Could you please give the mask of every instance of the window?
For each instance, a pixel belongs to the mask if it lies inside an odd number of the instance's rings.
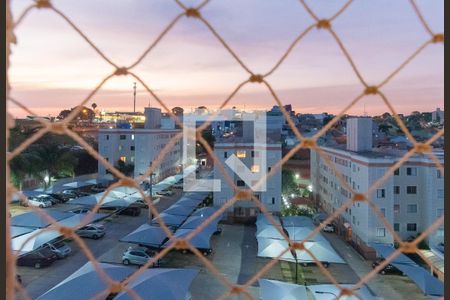
[[[130,146],[130,150],[133,151],[135,151],[135,146]]]
[[[407,231],[417,231],[417,224],[415,223],[408,223],[407,226]]]
[[[393,207],[394,213],[399,213],[400,211],[400,205],[398,204],[394,204],[394,209]]]
[[[109,158],[107,157],[104,158],[106,159],[104,160],[109,161]]]
[[[237,150],[236,154],[238,158],[245,158],[246,156],[246,151],[244,150]]]
[[[379,237],[384,237],[386,236],[386,232],[385,228],[376,228],[376,236]]]
[[[394,186],[394,194],[400,194],[400,186]]]
[[[121,155],[120,160],[125,163],[126,161],[126,156],[122,156]]]
[[[437,197],[440,198],[444,198],[444,190],[442,189],[438,189],[437,192]]]
[[[228,154],[226,150],[224,153],[224,158],[227,158],[228,156]]]
[[[385,212],[386,212],[385,208],[381,208],[380,210],[383,216],[386,216]]]
[[[131,158],[130,156],[130,161],[133,162],[134,162],[134,156],[132,156]]]
[[[131,135],[131,140],[134,140],[134,134]]]
[[[251,171],[252,173],[256,173],[260,172],[260,166],[258,165],[252,165],[251,167]]]
[[[272,204],[275,204],[275,197],[272,197]]]
[[[417,176],[417,168],[413,167],[408,167],[407,170],[407,176]]]
[[[125,140],[126,139],[126,135],[120,135],[119,139],[120,137],[120,140]]]
[[[400,174],[400,170],[398,167],[394,172],[395,177],[396,176],[399,176]]]
[[[270,172],[271,171],[271,167],[268,167],[268,172]]]
[[[109,135],[106,135],[106,140],[109,140]]]
[[[417,187],[415,186],[407,186],[407,194],[417,194]]]
[[[122,149],[122,145],[119,145],[118,148],[119,151],[123,150]]]
[[[442,174],[441,174],[440,170],[437,170],[437,178],[442,178]]]
[[[252,158],[255,157],[255,151],[251,151],[251,156]]]
[[[237,180],[237,184],[236,182],[237,186],[245,186],[245,182],[242,180]]]
[[[352,223],[355,224],[356,220],[355,216],[353,216],[352,219]]]
[[[410,213],[417,213],[417,205],[415,204],[410,204],[408,205],[407,206],[407,212]]]
[[[377,189],[377,198],[385,198],[385,189]]]
[[[443,215],[444,211],[444,209],[440,208],[441,209],[437,209],[437,215],[436,213],[438,219],[440,217]]]
[[[400,224],[398,223],[394,223],[394,231],[399,232],[400,230]]]

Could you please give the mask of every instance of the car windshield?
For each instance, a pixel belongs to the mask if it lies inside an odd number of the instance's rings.
[[[47,257],[52,256],[53,253],[51,252],[49,248],[42,248],[38,253],[42,256],[43,256]]]
[[[53,243],[54,247],[56,248],[60,248],[66,245],[65,244],[65,243],[61,241]]]

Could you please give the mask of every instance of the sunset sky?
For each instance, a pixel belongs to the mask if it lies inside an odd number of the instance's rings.
[[[33,10],[16,29],[17,43],[12,49],[10,76],[12,88],[12,96],[40,115],[56,115],[63,109],[75,106],[107,75],[114,71],[61,17],[48,10]],[[170,107],[181,106],[187,109],[201,105],[217,107],[238,84],[249,77],[200,20],[183,17],[145,59],[134,70]],[[343,14],[332,23],[365,79],[371,84],[379,83],[430,37],[421,24],[407,0],[355,0]],[[290,44],[313,20],[297,0],[213,0],[200,11],[254,73],[264,73],[271,69]],[[362,86],[331,35],[326,31],[313,29],[298,45],[278,70],[267,78],[285,104],[292,104],[296,111],[303,113],[337,112],[362,91]],[[63,12],[112,60],[120,66],[132,64],[182,9],[172,0],[79,0],[75,1],[53,0],[54,5]],[[386,86],[382,89],[400,113],[409,113],[415,110],[430,111],[443,106],[444,89],[443,76],[444,48],[442,44],[433,44],[427,48]],[[129,111],[133,109],[132,94],[133,78],[120,76],[111,79],[89,103],[95,102],[99,109]],[[243,88],[229,104],[240,108],[270,108],[276,103],[263,85],[253,84]],[[444,26],[444,0],[423,0],[417,2],[434,33],[442,33]],[[308,3],[320,18],[331,17],[346,1],[310,0]],[[369,114],[379,114],[388,110],[378,97],[368,97],[357,105],[352,112],[362,115],[364,107]],[[141,111],[149,102],[156,107],[156,103],[138,84],[137,109]],[[13,17],[17,17],[31,0],[12,0]],[[17,118],[27,114],[13,105],[8,110]],[[190,6],[200,2],[184,0],[185,5]]]

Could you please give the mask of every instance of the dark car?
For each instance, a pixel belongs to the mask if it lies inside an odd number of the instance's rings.
[[[303,262],[301,263],[304,267],[311,266],[316,266],[318,265],[314,262]],[[327,268],[329,267],[330,263],[326,261],[323,261],[321,262],[324,267]]]
[[[47,248],[43,248],[25,255],[18,258],[17,261],[17,265],[20,266],[31,266],[37,269],[51,265],[56,259],[57,261],[57,255]]]
[[[71,198],[71,199],[75,199],[76,198],[91,195],[88,193],[72,190],[64,190],[59,194],[62,194]]]
[[[403,272],[397,268],[390,264],[389,264],[379,271],[379,273],[384,275],[387,274],[403,275]],[[372,268],[376,268],[379,265],[385,260],[383,259],[378,259],[372,263]]]
[[[52,194],[48,194],[55,199],[60,203],[64,203],[74,198],[69,197],[71,196],[61,193],[50,193]]]
[[[141,208],[138,206],[130,206],[126,208],[119,211],[118,214],[121,215],[138,216],[139,216],[141,212]]]

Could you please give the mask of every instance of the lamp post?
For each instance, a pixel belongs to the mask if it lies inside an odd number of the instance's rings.
[[[323,291],[315,291],[316,294],[328,294],[333,295],[337,300],[338,296],[337,295],[331,292]]]

